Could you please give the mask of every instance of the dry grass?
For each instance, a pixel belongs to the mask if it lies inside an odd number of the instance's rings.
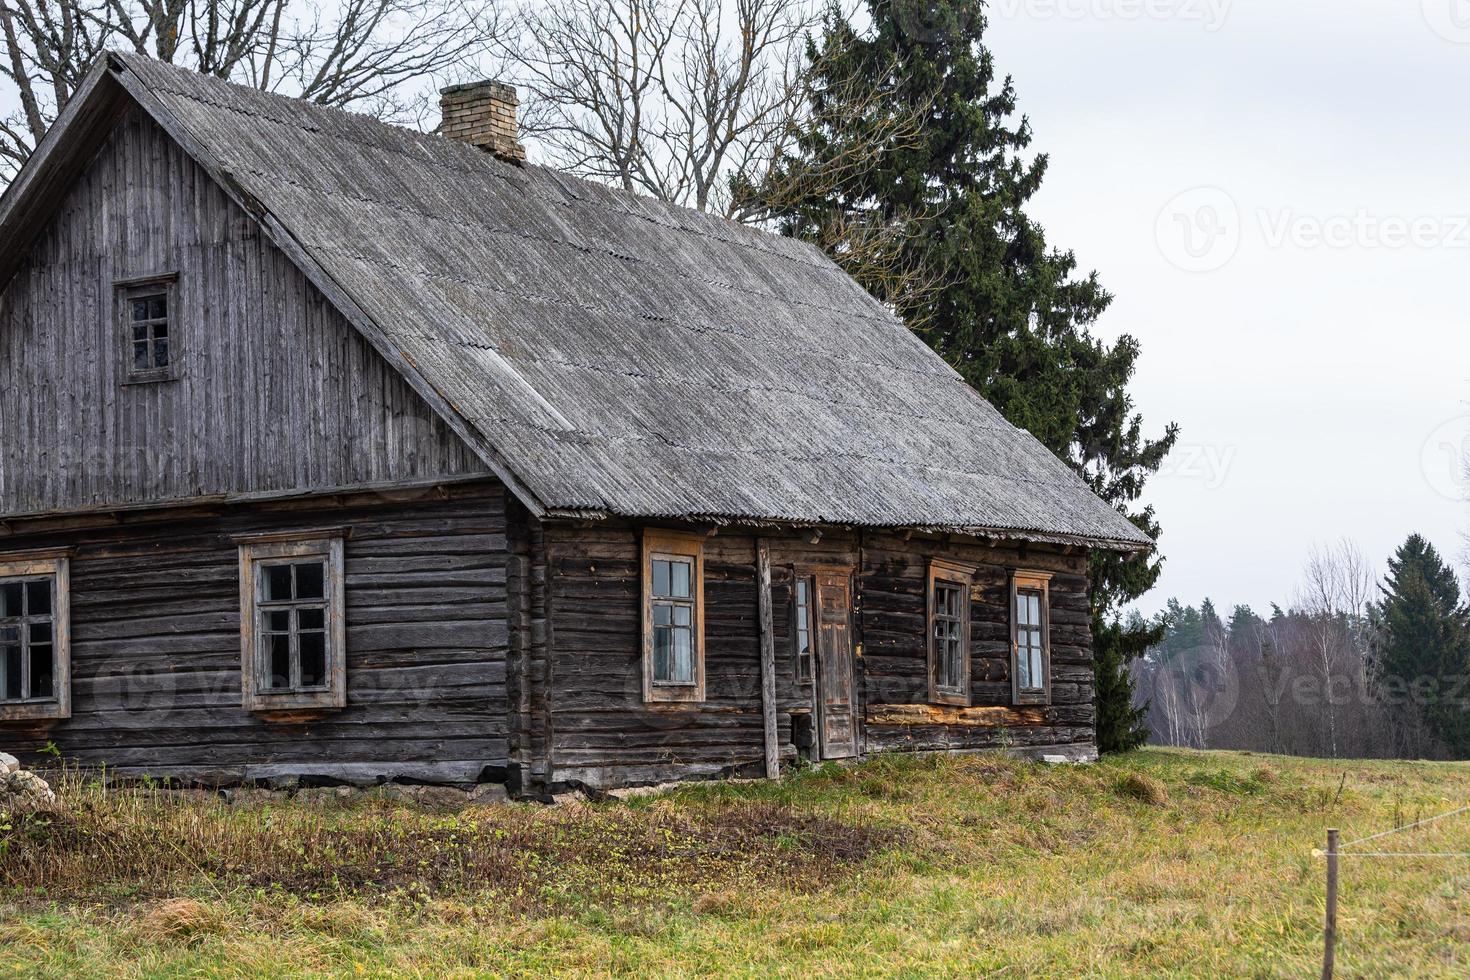
[[[1173,751],[1143,753],[1093,767],[1044,767],[991,758],[881,758],[852,769],[823,768],[772,785],[702,786],[627,803],[553,809],[515,805],[444,814],[385,800],[339,805],[255,804],[244,806],[68,785],[69,820],[0,829],[0,976],[558,975],[1299,976],[1315,973],[1320,952],[1323,862],[1312,854],[1332,825],[1348,839],[1470,802],[1470,765],[1338,763]],[[1470,971],[1470,875],[1462,862],[1346,860],[1343,874],[1343,975],[1463,976]],[[1395,849],[1470,851],[1470,819],[1455,819],[1391,840]]]
[[[1166,806],[1169,801],[1168,791],[1159,780],[1145,773],[1134,772],[1125,774],[1119,782],[1117,791],[1124,797],[1135,799],[1154,806]]]
[[[170,896],[186,883],[207,882],[215,892],[244,887],[317,899],[352,897],[381,900],[405,897],[490,896],[517,913],[552,911],[568,895],[613,900],[624,894],[735,881],[776,881],[799,890],[813,888],[905,838],[902,828],[844,822],[770,801],[748,800],[716,808],[678,807],[657,799],[644,807],[576,805],[558,808],[496,805],[443,813],[376,797],[324,808],[283,801],[231,805],[211,796],[182,796],[151,787],[113,789],[70,774],[58,784],[61,812],[28,816],[0,825],[0,889],[44,894],[53,899],[85,900],[118,888],[134,898]]]

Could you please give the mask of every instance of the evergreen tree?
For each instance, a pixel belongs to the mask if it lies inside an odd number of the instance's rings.
[[[1102,623],[1093,636],[1096,671],[1097,737],[1099,746],[1110,752],[1125,752],[1141,747],[1150,738],[1149,703],[1137,703],[1133,677],[1128,666],[1163,638],[1164,624],[1148,624],[1135,614],[1127,623],[1118,621]]]
[[[1435,549],[1422,537],[1414,533],[1388,562],[1389,573],[1381,587],[1383,598],[1371,612],[1376,638],[1375,670],[1392,707],[1403,712],[1418,712],[1431,731],[1460,758],[1470,754],[1470,712],[1456,694],[1470,666],[1470,613],[1461,602],[1461,592],[1453,571],[1444,563]],[[1426,699],[1413,696],[1425,679],[1435,680],[1436,694]]]
[[[808,50],[815,68],[810,84],[811,124],[800,140],[801,158],[778,168],[764,189],[746,189],[788,233],[819,243],[869,289],[886,301],[1011,422],[1028,430],[1077,471],[1091,488],[1153,537],[1161,533],[1151,508],[1136,506],[1147,478],[1158,469],[1178,435],[1172,424],[1159,439],[1146,439],[1127,390],[1139,353],[1138,343],[1126,334],[1110,345],[1092,335],[1091,327],[1112,302],[1094,273],[1079,277],[1074,254],[1053,248],[1025,210],[1046,175],[1047,156],[1028,155],[1033,135],[1026,118],[1016,118],[1017,98],[1010,78],[998,79],[985,39],[984,0],[867,0],[870,28],[859,34],[835,6]],[[1153,586],[1160,572],[1159,556],[1097,552],[1092,559],[1094,644],[1098,676],[1099,744],[1107,752],[1137,745],[1129,663],[1155,638],[1147,627],[1123,624],[1118,610]],[[865,244],[889,235],[893,253],[878,262]],[[893,143],[875,162],[860,150],[876,139]]]

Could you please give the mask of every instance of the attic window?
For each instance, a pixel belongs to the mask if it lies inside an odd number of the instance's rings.
[[[128,383],[142,383],[171,380],[175,377],[174,366],[177,359],[177,340],[175,326],[177,279],[173,276],[142,280],[133,280],[117,284],[118,305],[125,345],[126,378]]]
[[[68,560],[63,557],[31,557],[0,561],[0,721],[27,721],[69,718],[70,714],[69,623]]]

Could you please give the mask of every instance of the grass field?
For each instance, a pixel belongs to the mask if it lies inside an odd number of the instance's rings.
[[[707,785],[625,803],[562,806],[502,805],[443,814],[388,800],[239,804],[68,786],[69,815],[53,821],[0,823],[0,976],[507,975],[515,974],[1037,976],[1308,976],[1319,970],[1324,862],[1312,853],[1335,824],[1347,840],[1470,803],[1470,765],[1305,761],[1263,756],[1150,751],[1088,767],[1048,767],[992,758],[880,758],[854,769],[809,769],[779,784]],[[1344,859],[1340,964],[1344,976],[1464,976],[1470,966],[1470,860]],[[1470,851],[1470,814],[1374,843],[1398,851]]]

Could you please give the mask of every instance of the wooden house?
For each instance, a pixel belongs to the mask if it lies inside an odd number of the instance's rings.
[[[1150,541],[1027,433],[1016,428],[814,247],[526,164],[515,137],[513,90],[491,83],[446,90],[444,135],[428,135],[226,83],[131,55],[102,58],[0,203],[0,744],[32,757],[50,745],[78,763],[211,785],[270,780],[507,784],[517,794],[774,771],[780,764],[896,750],[1014,749],[1089,758],[1095,751],[1087,569],[1093,551],[1147,549]]]

